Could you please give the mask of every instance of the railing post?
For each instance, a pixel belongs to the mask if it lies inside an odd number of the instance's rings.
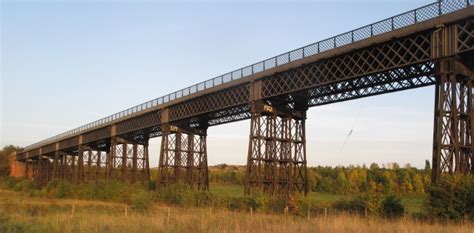
[[[393,32],[394,28],[394,19],[395,18],[391,17],[391,29]]]
[[[417,10],[414,10],[414,23],[417,23],[418,19],[417,21]]]
[[[373,32],[373,24],[370,25],[371,37],[374,35]]]
[[[441,1],[438,1],[438,16],[441,16],[442,14],[442,10]]]

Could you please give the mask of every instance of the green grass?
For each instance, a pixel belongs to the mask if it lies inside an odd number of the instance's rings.
[[[244,195],[244,187],[239,185],[227,184],[219,184],[211,183],[210,186],[209,191],[213,194],[217,195],[218,196],[239,197],[245,196]]]
[[[333,194],[323,193],[309,192],[306,198],[308,202],[315,206],[328,207],[337,201],[343,199],[350,199],[356,196],[352,194],[343,195],[341,194]],[[218,196],[239,197],[244,196],[244,187],[239,185],[228,184],[224,184],[210,183],[210,192]],[[407,214],[418,213],[422,211],[423,203],[426,197],[426,194],[408,194],[401,197],[402,201],[406,208]]]
[[[119,202],[110,202],[83,200],[46,198],[42,197],[31,197],[24,193],[0,189],[0,232],[11,233],[21,232],[54,233],[64,233],[87,232],[93,233],[112,232],[191,232],[196,233],[219,232],[272,232],[276,233],[297,232],[361,232],[368,233],[391,232],[448,232],[457,233],[472,232],[474,225],[470,222],[440,222],[420,221],[410,218],[388,219],[347,214],[346,213],[322,215],[313,215],[306,217],[289,216],[281,214],[250,213],[245,211],[231,211],[222,209],[170,206],[157,203],[152,203],[149,209],[144,212],[135,210],[129,206]],[[230,187],[226,186],[216,186],[221,193],[238,194],[239,186]],[[328,195],[313,195],[320,200],[330,200],[334,198]]]
[[[402,199],[402,203],[405,205],[407,213],[409,214],[418,213],[422,212],[423,204],[426,199],[426,194],[407,194],[409,195],[405,195],[400,199]]]

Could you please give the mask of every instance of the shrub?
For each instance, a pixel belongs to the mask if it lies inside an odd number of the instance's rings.
[[[196,203],[195,198],[194,191],[188,185],[184,184],[174,184],[164,187],[160,187],[156,189],[156,197],[157,199],[166,203],[175,205],[184,206],[191,206],[195,204]]]
[[[21,181],[17,183],[16,182],[15,188],[14,190],[18,192],[22,192],[29,193],[33,191],[36,187],[36,183],[35,185],[34,181],[27,179]]]
[[[365,213],[366,207],[366,202],[360,198],[355,198],[350,200],[344,199],[336,201],[333,205],[333,208],[337,210],[352,213],[361,214],[361,215]]]
[[[46,190],[48,196],[53,197],[60,198],[71,197],[73,193],[73,188],[71,184],[71,183],[66,180],[60,179],[54,179],[48,183]]]
[[[4,177],[0,177],[0,186],[1,188],[10,189],[14,189],[18,181],[17,180],[15,177],[5,176]]]
[[[337,210],[348,212],[350,213],[365,214],[379,215],[382,201],[382,195],[378,193],[367,193],[367,194],[356,197],[350,200],[345,199],[337,201],[333,204],[333,208]]]
[[[381,205],[381,209],[380,211],[383,217],[390,217],[392,218],[395,217],[400,217],[404,215],[405,211],[405,209],[401,202],[400,198],[398,198],[392,195],[388,195],[383,201]]]
[[[152,203],[152,198],[149,192],[147,191],[142,191],[131,195],[131,205],[132,209],[137,211],[140,212],[146,212],[150,207]]]
[[[466,217],[474,218],[474,177],[471,175],[447,175],[441,177],[439,181],[431,186],[428,190],[428,198],[425,207],[428,213],[431,217],[435,217],[455,220],[459,220]]]

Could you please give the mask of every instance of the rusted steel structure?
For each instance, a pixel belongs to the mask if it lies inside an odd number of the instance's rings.
[[[436,86],[433,145],[433,180],[438,179],[441,173],[474,173],[474,159],[472,93],[474,62],[474,11],[471,0],[454,0],[437,2],[274,57],[228,73],[123,111],[29,146],[17,156],[17,160],[34,167],[34,178],[42,184],[55,177],[68,179],[75,183],[115,179],[134,182],[149,180],[148,139],[162,136],[159,167],[158,186],[182,181],[200,189],[208,189],[206,136],[208,127],[242,120],[250,119],[250,128],[245,192],[250,193],[259,190],[272,194],[285,195],[294,191],[307,193],[305,120],[307,108],[338,102],[432,85]]]

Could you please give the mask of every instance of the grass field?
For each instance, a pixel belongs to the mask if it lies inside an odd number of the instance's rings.
[[[146,213],[139,213],[134,211],[127,206],[119,203],[76,200],[64,200],[41,198],[30,198],[25,195],[11,191],[0,190],[0,232],[46,232],[50,233],[69,232],[193,232],[197,233],[202,232],[370,232],[473,232],[474,227],[471,223],[445,224],[420,222],[407,218],[392,220],[386,220],[378,218],[364,218],[357,216],[340,214],[336,215],[301,217],[295,217],[291,216],[241,212],[207,208],[191,208],[173,207],[156,204]],[[225,187],[215,188],[214,192],[224,192],[228,191],[237,195],[237,191]],[[325,201],[332,198],[326,196]]]
[[[329,206],[335,202],[342,199],[346,199],[354,197],[354,196],[350,194],[346,195],[332,194],[320,193],[310,192],[306,198],[312,205],[317,206]],[[225,195],[231,197],[239,197],[244,195],[244,190],[243,186],[228,184],[210,184],[210,192],[219,195]],[[402,196],[402,202],[405,206],[406,210],[408,214],[417,213],[422,211],[423,202],[425,198],[424,194],[411,194],[409,195]]]

